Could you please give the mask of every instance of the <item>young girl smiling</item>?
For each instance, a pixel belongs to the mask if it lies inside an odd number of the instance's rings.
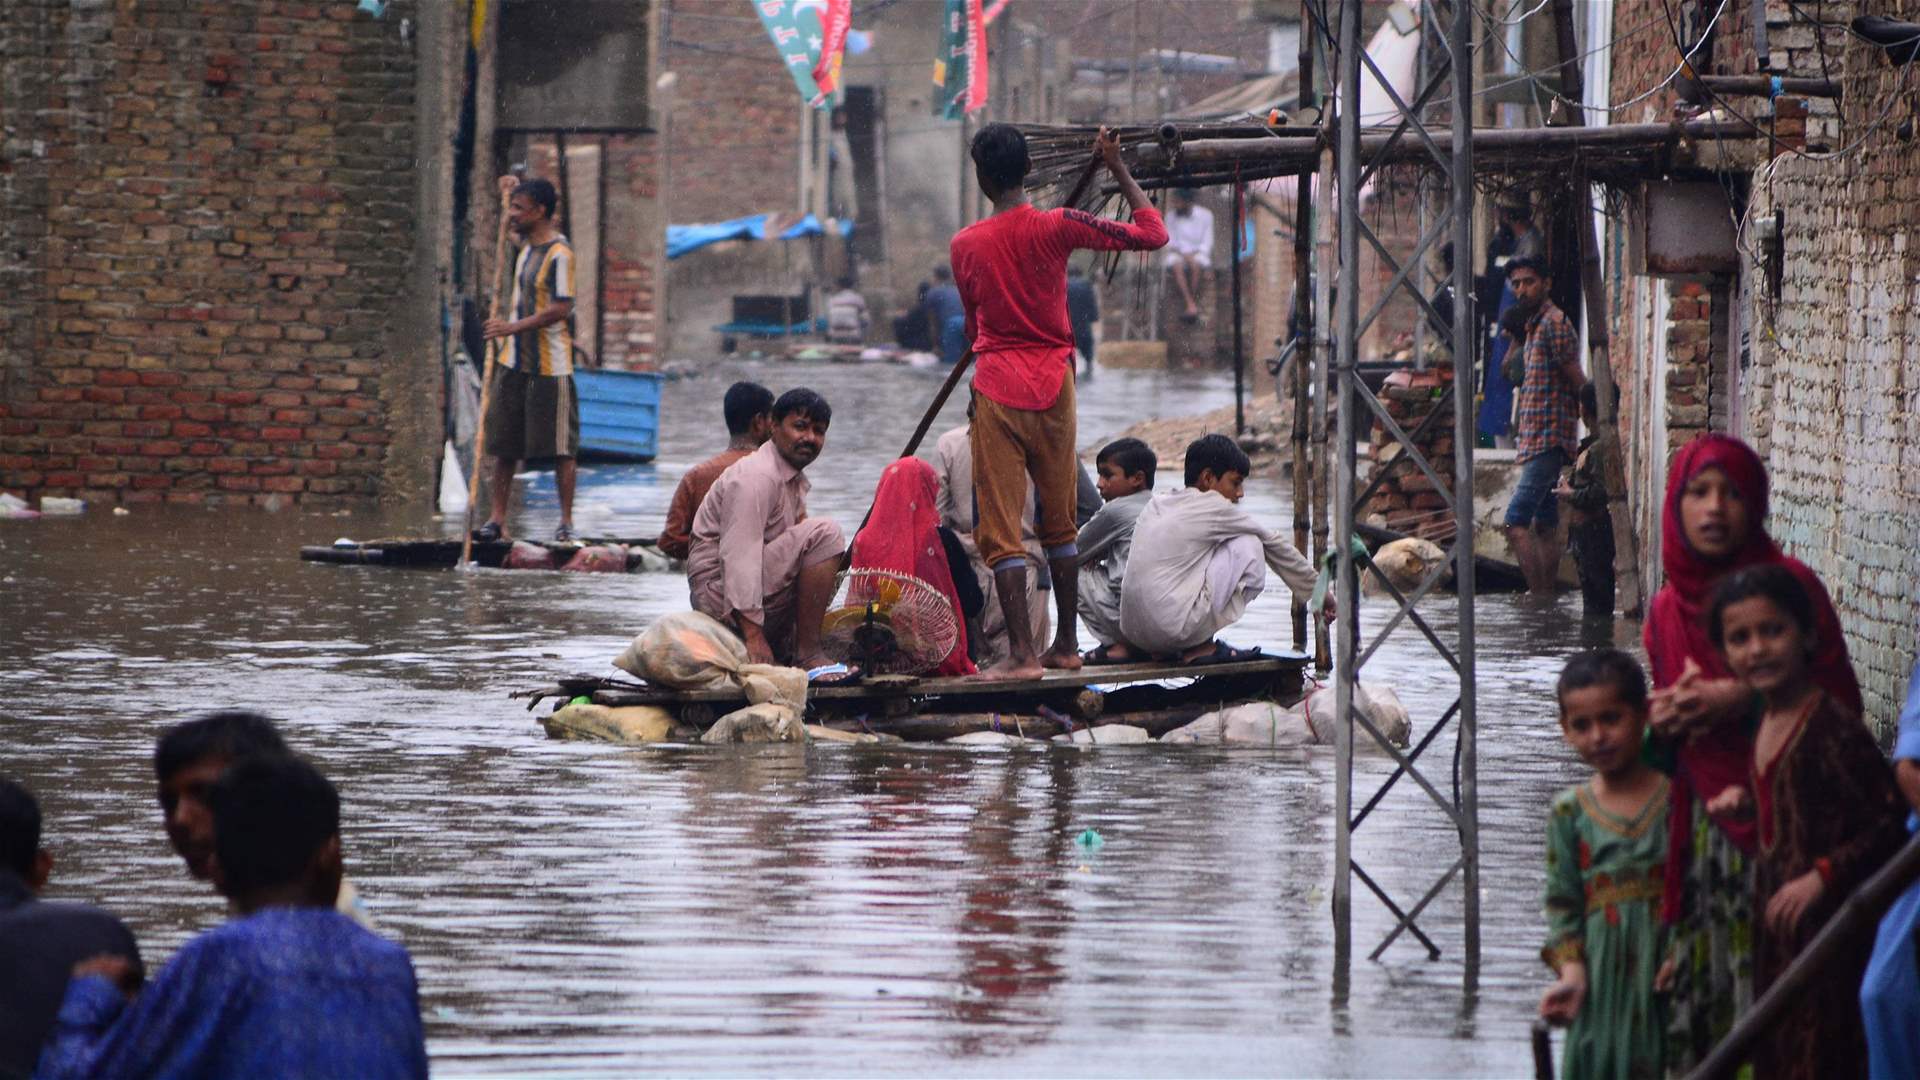
[[[1760,565],[1731,574],[1715,591],[1708,615],[1708,631],[1732,672],[1765,702],[1749,763],[1751,800],[1727,808],[1732,814],[1751,812],[1759,839],[1754,881],[1756,997],[1776,980],[1849,894],[1904,843],[1904,804],[1890,767],[1858,714],[1814,681],[1810,666],[1819,649],[1814,601],[1794,573],[1779,565]],[[1800,998],[1793,1022],[1774,1026],[1754,1052],[1756,1077],[1866,1076],[1866,1045],[1858,994],[1873,942],[1862,935],[1843,957],[1824,967]]]

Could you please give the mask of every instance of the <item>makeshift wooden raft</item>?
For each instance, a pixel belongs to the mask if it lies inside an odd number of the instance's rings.
[[[1108,723],[1139,726],[1156,738],[1213,710],[1250,701],[1269,700],[1290,706],[1304,697],[1305,654],[1283,652],[1248,660],[1200,666],[1154,663],[1088,667],[1076,672],[1050,671],[1035,679],[1001,682],[951,677],[871,676],[853,687],[813,687],[807,694],[808,723],[842,730],[896,736],[907,741],[935,741],[986,730],[1042,738]],[[582,676],[562,679],[557,685],[512,694],[529,700],[529,711],[549,697],[565,703],[583,695],[607,707],[656,706],[674,715],[677,728],[703,732],[718,717],[748,704],[739,690],[674,691],[635,681]]]
[[[462,543],[458,538],[394,538],[359,542],[337,542],[333,545],[300,547],[300,558],[304,561],[338,564],[418,568],[451,568],[460,561]],[[605,538],[566,543],[529,541],[552,552],[560,565],[585,546],[618,544],[628,548],[628,571],[668,569],[672,562],[656,548],[654,538],[629,539]],[[491,569],[501,567],[513,545],[511,539],[489,542],[474,542],[471,546],[472,562]]]

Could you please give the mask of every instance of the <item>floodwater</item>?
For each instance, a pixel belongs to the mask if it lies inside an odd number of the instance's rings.
[[[150,772],[151,740],[163,726],[216,706],[266,709],[343,789],[349,871],[384,931],[408,946],[418,968],[431,1053],[438,1074],[1529,1075],[1528,1025],[1546,973],[1538,960],[1541,827],[1549,794],[1579,776],[1553,720],[1550,684],[1565,653],[1625,630],[1581,625],[1573,598],[1549,609],[1489,596],[1478,608],[1484,964],[1472,986],[1463,978],[1460,886],[1450,886],[1421,919],[1441,959],[1403,937],[1377,962],[1366,959],[1392,921],[1356,881],[1353,960],[1336,966],[1330,917],[1332,753],[1169,747],[1012,751],[930,747],[626,747],[549,741],[510,691],[571,671],[599,671],[650,618],[687,603],[679,577],[429,572],[300,564],[299,544],[447,529],[423,513],[135,508],[131,515],[0,523],[0,769],[39,792],[57,865],[50,895],[101,902],[128,920],[153,963],[223,917],[220,901],[186,877],[160,831]],[[724,442],[718,395],[737,376],[822,390],[838,410],[814,477],[813,511],[855,525],[882,464],[897,452],[941,374],[891,367],[738,363],[667,385],[662,458],[656,465],[583,469],[578,520],[594,534],[652,535],[680,472]],[[1452,833],[1418,788],[1402,782],[1356,835],[1356,860],[1404,904],[1413,903],[1457,851]],[[1082,441],[1091,444],[1140,417],[1189,414],[1232,400],[1228,378],[1105,372],[1081,389]],[[1403,626],[1369,667],[1399,690],[1423,735],[1452,696],[1452,677],[1424,641]],[[1232,641],[1289,645],[1286,590],[1276,580]],[[516,529],[540,534],[557,521],[550,477],[537,478]],[[1256,474],[1246,506],[1258,515],[1290,515],[1284,480]],[[1444,636],[1454,624],[1452,597],[1435,597],[1423,611]],[[1357,767],[1361,801],[1388,771],[1376,757]],[[1451,729],[1427,757],[1445,791]],[[1073,842],[1087,828],[1106,839],[1094,852]]]

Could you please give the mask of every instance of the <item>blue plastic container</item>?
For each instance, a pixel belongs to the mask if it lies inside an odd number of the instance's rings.
[[[586,461],[649,462],[656,458],[662,376],[656,372],[575,369],[574,382],[579,404],[580,437],[579,458]]]

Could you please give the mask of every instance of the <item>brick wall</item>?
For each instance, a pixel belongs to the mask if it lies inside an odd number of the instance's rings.
[[[1906,110],[1897,108],[1877,131],[1872,129],[1886,102],[1912,96],[1914,73],[1891,68],[1879,50],[1855,43],[1829,54],[1842,62],[1844,124],[1834,119],[1835,142],[1861,140],[1856,151],[1830,161],[1785,157],[1755,182],[1755,214],[1785,210],[1785,258],[1781,293],[1775,299],[1759,281],[1752,288],[1755,356],[1743,387],[1747,423],[1766,432],[1765,450],[1774,480],[1772,529],[1781,542],[1820,573],[1834,595],[1867,699],[1868,716],[1885,730],[1895,720],[1915,654],[1915,623],[1920,574],[1909,553],[1920,523],[1920,350],[1920,251],[1914,247],[1912,208],[1920,197],[1920,146],[1893,133]],[[1890,0],[1875,12],[1911,21],[1920,20],[1920,0]]]
[[[1766,457],[1774,486],[1769,529],[1784,546],[1819,572],[1835,598],[1865,693],[1868,717],[1884,734],[1895,720],[1913,662],[1920,573],[1906,553],[1920,525],[1920,437],[1920,358],[1908,343],[1920,335],[1920,256],[1911,241],[1911,206],[1920,196],[1920,148],[1895,134],[1905,110],[1882,111],[1913,89],[1877,50],[1808,24],[1782,4],[1767,5],[1772,74],[1837,77],[1845,85],[1842,102],[1806,101],[1803,133],[1810,148],[1848,149],[1838,157],[1808,158],[1786,153],[1751,177],[1750,218],[1785,211],[1783,274],[1779,294],[1769,291],[1763,264],[1746,261],[1746,306],[1731,311],[1736,293],[1727,278],[1695,283],[1637,282],[1621,273],[1619,237],[1611,242],[1615,363],[1624,391],[1622,434],[1628,436],[1631,498],[1643,537],[1654,523],[1666,469],[1649,455],[1654,423],[1664,423],[1669,454],[1702,426],[1741,433]],[[1613,53],[1614,97],[1622,100],[1659,80],[1672,57],[1630,47]],[[1736,74],[1756,71],[1743,7],[1725,17],[1711,70]],[[1723,347],[1698,353],[1697,338],[1722,343],[1731,317],[1750,327],[1747,364]],[[1647,378],[1655,332],[1667,348],[1665,387],[1653,388]],[[1617,31],[1659,11],[1655,4],[1621,3],[1616,10]],[[1875,12],[1920,21],[1920,0],[1890,0]],[[1783,138],[1799,133],[1801,109],[1782,100],[1777,113]],[[1624,120],[1669,116],[1665,94]],[[1821,17],[1843,27],[1851,6],[1830,3]],[[1765,99],[1736,100],[1747,115],[1766,115]],[[1651,303],[1649,287],[1668,289],[1663,305]]]
[[[8,57],[0,103],[0,238],[6,262],[0,328],[0,488],[105,500],[190,502],[378,494],[433,462],[390,461],[397,400],[421,397],[404,382],[419,370],[396,361],[390,327],[406,321],[415,189],[415,55],[398,30],[415,4],[400,0],[378,21],[345,4],[259,0],[144,0],[138,5],[14,0],[0,6],[0,53]],[[430,379],[438,356],[424,349]]]

